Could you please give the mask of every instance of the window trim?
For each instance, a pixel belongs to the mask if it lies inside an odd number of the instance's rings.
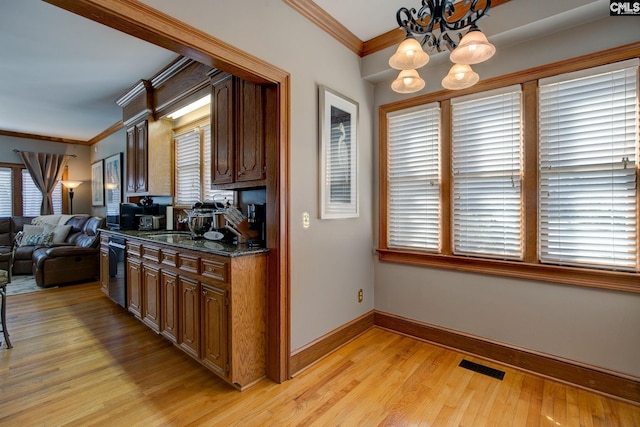
[[[12,200],[12,216],[23,216],[23,204],[22,197],[23,193],[22,180],[22,171],[26,169],[26,165],[19,163],[0,162],[0,167],[12,169],[12,193],[14,196]],[[62,185],[62,213],[68,213],[69,209],[68,196],[68,190]],[[68,168],[65,167],[61,180],[65,180],[68,179]]]
[[[539,79],[629,59],[640,57],[640,41],[616,48],[582,56],[482,81],[473,87],[455,92],[443,90],[380,106],[378,111],[379,173],[379,231],[378,257],[380,261],[510,277],[597,288],[640,293],[640,273],[600,270],[593,268],[560,266],[540,264],[537,259],[538,210],[537,189],[538,178],[537,165],[538,138],[537,121],[537,91]],[[524,253],[522,261],[493,260],[452,254],[451,231],[451,180],[442,180],[442,254],[437,254],[406,250],[389,249],[387,239],[387,170],[387,113],[435,102],[441,102],[442,144],[445,149],[441,150],[442,176],[451,176],[450,143],[451,139],[450,102],[451,98],[490,90],[516,84],[521,85],[523,92],[524,149],[523,154],[523,243]],[[640,199],[640,190],[636,198]]]

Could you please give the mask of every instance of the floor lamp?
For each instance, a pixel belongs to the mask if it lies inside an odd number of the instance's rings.
[[[64,187],[68,189],[69,193],[69,198],[70,202],[69,209],[70,207],[69,213],[72,214],[73,212],[73,208],[72,206],[74,193],[73,190],[79,186],[83,182],[81,181],[65,180],[61,181],[61,182]]]

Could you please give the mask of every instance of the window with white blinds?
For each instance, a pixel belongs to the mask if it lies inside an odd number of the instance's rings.
[[[388,216],[387,220],[388,246],[412,248],[437,252],[440,247],[440,129],[439,125],[440,115],[439,105],[435,103],[407,110],[387,114],[388,126]]]
[[[12,169],[10,168],[0,167],[0,217],[12,216]]]
[[[626,62],[542,80],[539,85],[539,249],[541,262],[565,265],[604,267],[622,270],[638,270],[637,202],[638,104],[638,59]]]
[[[208,124],[175,136],[175,178],[176,194],[175,201],[176,205],[190,206],[197,202],[227,199],[232,203],[234,195],[232,190],[215,190],[211,188],[211,130]]]
[[[39,216],[41,213],[41,209],[43,197],[41,191],[36,186],[27,169],[22,169],[22,216]],[[62,185],[60,180],[56,185],[52,194],[52,198],[54,214],[62,214]]]
[[[453,249],[455,254],[517,259],[522,259],[522,202],[521,193],[522,109],[520,85],[470,96],[452,99],[452,161],[453,183]]]
[[[202,186],[200,171],[201,171],[201,137],[199,129],[195,129],[178,135],[174,136],[175,146],[175,172],[176,180],[175,203],[178,205],[191,205],[198,201],[202,201],[202,196],[201,192]]]

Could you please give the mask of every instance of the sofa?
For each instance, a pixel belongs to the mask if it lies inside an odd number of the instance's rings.
[[[23,224],[30,224],[34,217],[29,217],[14,216],[12,217],[4,217],[0,218],[0,253],[6,253],[10,252],[17,234],[23,230]],[[12,274],[32,274],[32,261],[31,256],[35,248],[26,248],[20,250],[21,258],[17,261],[14,253],[13,269]],[[0,257],[0,269],[9,271],[9,257]]]
[[[99,277],[99,230],[105,226],[105,218],[80,215],[52,215],[33,218],[15,217],[0,218],[0,253],[11,249],[11,243],[16,242],[12,274],[33,274],[38,286],[47,287],[70,283],[95,280]],[[0,261],[0,269],[4,268]]]

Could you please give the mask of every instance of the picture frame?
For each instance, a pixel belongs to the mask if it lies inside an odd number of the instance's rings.
[[[92,189],[91,193],[92,199],[92,206],[104,206],[104,163],[103,159],[93,163],[91,167],[92,185]]]
[[[359,216],[358,165],[358,103],[338,93],[323,85],[319,85],[319,215],[320,219],[354,218]]]
[[[120,203],[122,202],[123,192],[123,188],[122,153],[117,153],[104,159],[104,182],[105,204],[107,212],[107,217],[119,214]]]

